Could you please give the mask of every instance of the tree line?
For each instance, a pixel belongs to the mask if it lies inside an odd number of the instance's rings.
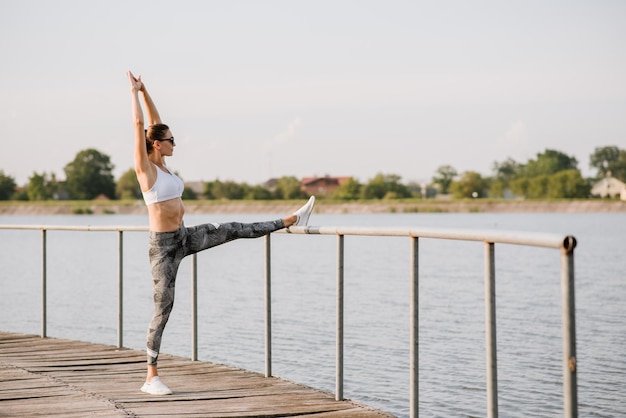
[[[594,183],[605,176],[612,176],[626,183],[626,151],[614,146],[596,147],[590,156],[589,165],[597,171],[595,177],[583,178],[576,158],[556,150],[548,149],[523,163],[510,159],[492,164],[492,176],[484,176],[471,170],[460,173],[451,165],[442,165],[436,171],[429,184],[411,182],[405,185],[399,175],[379,173],[363,184],[351,177],[330,194],[321,196],[338,200],[354,200],[393,199],[431,197],[437,194],[450,194],[455,198],[502,198],[512,196],[537,199],[552,198],[587,198]],[[33,173],[24,187],[17,187],[14,178],[0,170],[0,200],[21,200],[30,201],[55,200],[90,200],[103,196],[109,199],[141,199],[142,195],[133,169],[129,169],[116,181],[112,173],[114,167],[109,156],[95,149],[87,149],[79,152],[74,159],[64,167],[66,179],[60,182],[53,173]],[[182,198],[193,199],[203,197],[207,199],[252,200],[293,199],[306,197],[299,180],[293,176],[282,176],[271,186],[216,180],[204,183],[202,197],[187,187]]]

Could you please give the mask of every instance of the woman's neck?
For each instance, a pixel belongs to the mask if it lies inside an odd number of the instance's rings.
[[[154,164],[162,168],[166,166],[165,162],[165,158],[161,155],[159,154],[157,155],[153,154],[150,159],[152,162]]]

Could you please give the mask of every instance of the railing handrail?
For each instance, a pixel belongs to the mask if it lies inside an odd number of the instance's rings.
[[[15,225],[9,224],[0,224],[0,229],[30,230],[46,230],[69,231],[101,231],[106,232],[129,231],[146,232],[150,230],[147,226],[100,226],[86,225],[78,226],[68,225],[46,225],[16,224]]]
[[[551,233],[505,230],[501,231],[445,228],[369,227],[321,226],[307,226],[305,227],[293,227],[283,232],[303,234],[336,235],[371,236],[398,236],[424,238],[487,242],[522,245],[560,249],[573,250],[577,244],[574,236]]]
[[[399,236],[425,238],[488,242],[542,247],[569,250],[573,250],[577,244],[575,238],[569,235],[549,233],[507,230],[498,231],[490,230],[456,229],[451,228],[381,227],[313,226],[291,227],[288,231],[282,230],[275,233],[284,233],[330,235],[377,236]],[[0,229],[31,230],[84,231],[118,232],[118,231],[146,232],[150,230],[147,226],[95,226],[89,225],[83,226],[61,225],[23,225],[0,224]]]
[[[495,285],[495,244],[510,244],[557,249],[561,250],[561,287],[563,350],[562,360],[563,376],[564,417],[571,418],[577,417],[577,384],[574,273],[574,250],[577,243],[574,236],[550,233],[504,230],[485,230],[403,227],[306,226],[289,228],[275,233],[333,235],[337,236],[336,355],[336,400],[343,400],[343,334],[344,287],[343,283],[344,265],[344,236],[371,236],[408,237],[411,243],[411,292],[410,315],[411,324],[410,347],[410,417],[418,417],[418,292],[419,266],[418,259],[420,238],[470,241],[483,242],[485,247],[485,310],[487,389],[487,417],[498,417],[497,386],[497,363]],[[46,336],[47,273],[46,262],[46,231],[87,231],[118,232],[118,346],[122,347],[123,335],[123,232],[149,232],[148,226],[99,226],[43,225],[20,225],[0,224],[0,230],[42,230],[42,337]],[[265,328],[266,376],[271,376],[271,234],[265,237]],[[192,254],[192,361],[197,359],[197,254]]]

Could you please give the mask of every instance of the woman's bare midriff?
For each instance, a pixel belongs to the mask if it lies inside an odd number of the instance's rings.
[[[177,230],[183,222],[184,206],[181,198],[176,198],[165,201],[155,203],[148,206],[147,205],[149,217],[149,227],[150,231],[159,232],[169,232]]]

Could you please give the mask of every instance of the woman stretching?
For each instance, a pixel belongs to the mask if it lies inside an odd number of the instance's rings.
[[[183,181],[170,170],[165,163],[165,158],[173,155],[175,140],[168,126],[162,123],[160,116],[140,76],[136,77],[129,71],[127,75],[130,83],[135,142],[134,153],[134,161],[136,174],[148,210],[150,235],[149,244],[149,255],[153,280],[153,289],[155,312],[148,329],[147,344],[147,379],[141,390],[147,393],[157,395],[165,395],[173,393],[158,377],[157,362],[163,332],[173,307],[176,275],[181,260],[186,256],[239,238],[257,238],[290,226],[305,226],[314,207],[315,199],[312,195],[308,202],[293,214],[277,220],[244,224],[235,222],[223,223],[209,223],[201,225],[186,227],[183,222],[184,208],[181,198],[184,187]],[[139,92],[143,96],[149,127],[145,130],[143,113],[139,98]]]

